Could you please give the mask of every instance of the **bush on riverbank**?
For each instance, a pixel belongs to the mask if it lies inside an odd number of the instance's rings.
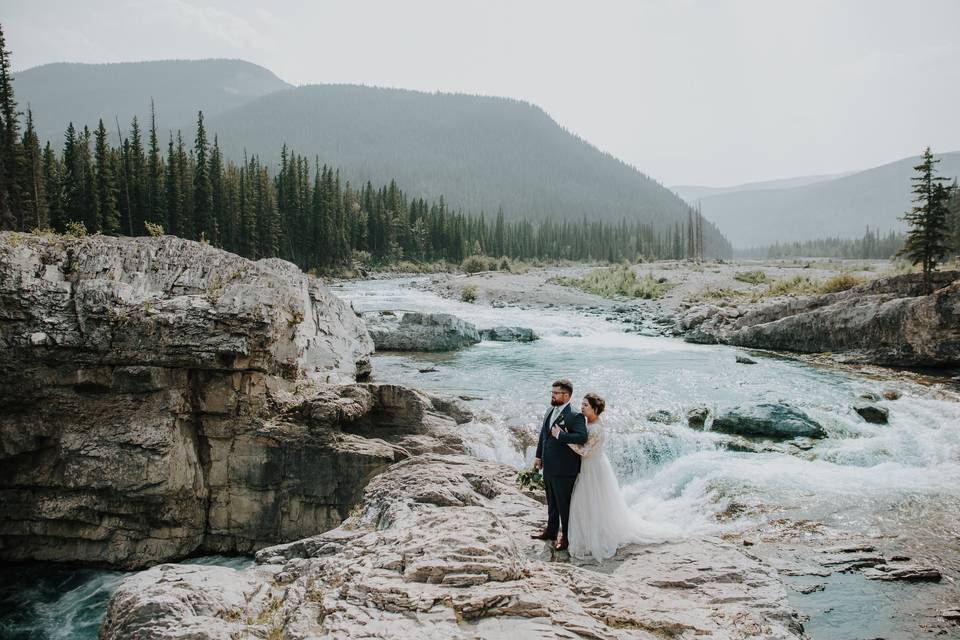
[[[580,289],[587,292],[609,298],[625,297],[630,298],[657,299],[666,294],[674,285],[664,279],[656,279],[648,273],[639,278],[628,264],[622,264],[613,267],[596,269],[579,278],[559,277],[551,280],[555,283]]]
[[[755,271],[738,272],[733,276],[736,280],[750,284],[762,284],[768,281],[766,274],[761,270],[753,270]]]
[[[464,259],[460,265],[460,269],[467,274],[472,274],[487,271],[497,271],[513,273],[517,274],[524,273],[529,269],[529,265],[523,262],[504,257],[496,258],[483,255],[472,255]]]

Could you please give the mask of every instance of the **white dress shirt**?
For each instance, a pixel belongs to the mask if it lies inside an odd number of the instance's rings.
[[[568,400],[568,402],[558,407],[553,407],[553,412],[551,413],[550,424],[551,429],[556,420],[560,413],[563,412],[566,407],[571,403]]]

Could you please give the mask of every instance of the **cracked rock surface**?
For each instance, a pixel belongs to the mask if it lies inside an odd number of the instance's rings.
[[[541,523],[544,507],[518,490],[510,467],[458,455],[423,454],[395,464],[369,484],[360,507],[337,529],[292,543],[266,548],[257,554],[258,566],[245,570],[167,564],[127,578],[112,597],[100,636],[105,640],[135,637],[143,640],[251,637],[316,638],[491,638],[514,637],[567,638],[802,638],[802,630],[774,571],[720,539],[711,538],[626,547],[603,565],[569,562],[565,553],[553,559],[544,543],[529,540],[528,532]]]

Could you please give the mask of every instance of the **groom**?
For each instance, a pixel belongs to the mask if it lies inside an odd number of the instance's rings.
[[[585,444],[588,434],[584,416],[570,407],[573,385],[568,379],[560,379],[553,383],[551,391],[551,407],[545,415],[540,434],[534,462],[534,469],[543,469],[543,473],[548,509],[548,522],[546,528],[532,535],[535,540],[556,540],[554,547],[557,551],[566,550],[569,544],[567,536],[571,497],[581,464],[581,457],[571,449],[567,444]]]

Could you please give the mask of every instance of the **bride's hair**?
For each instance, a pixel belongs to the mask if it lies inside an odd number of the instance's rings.
[[[586,394],[584,397],[588,403],[598,416],[605,410],[605,399],[598,394],[592,392]]]

